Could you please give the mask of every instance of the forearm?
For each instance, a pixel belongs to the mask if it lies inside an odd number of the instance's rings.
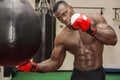
[[[61,65],[61,63],[59,62],[56,61],[58,60],[51,60],[51,58],[49,59],[44,61],[40,63],[34,63],[36,62],[29,61],[18,66],[16,66],[17,69],[24,72],[49,72],[56,71]]]
[[[108,45],[115,45],[117,41],[116,33],[115,32],[109,25],[105,24],[100,24],[96,26],[97,31],[95,35],[96,38],[99,42],[100,40],[100,43]]]
[[[46,60],[38,64],[39,70],[39,71],[48,72],[56,71],[60,66],[58,62],[54,60],[49,59],[47,60]]]

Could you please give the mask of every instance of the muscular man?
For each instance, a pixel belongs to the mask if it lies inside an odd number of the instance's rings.
[[[110,45],[114,46],[116,44],[117,40],[117,38],[115,32],[112,27],[108,24],[107,23],[105,19],[100,15],[95,13],[96,14],[91,14],[87,16],[83,15],[84,14],[75,13],[72,7],[64,1],[57,1],[53,8],[53,12],[56,18],[62,23],[66,25],[66,27],[56,36],[53,50],[50,58],[34,66],[37,66],[35,70],[36,72],[37,70],[46,72],[55,71],[60,68],[63,63],[64,60],[66,55],[66,51],[68,51],[72,54],[74,55],[74,64],[73,62],[74,67],[73,72],[71,78],[71,80],[105,80],[105,74],[103,68],[103,61],[102,57],[104,45]]]

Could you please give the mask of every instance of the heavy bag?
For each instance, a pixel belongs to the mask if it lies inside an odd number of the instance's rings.
[[[41,25],[38,17],[35,13],[34,10],[27,0],[0,0],[0,65],[3,66],[16,66],[21,64],[27,61],[33,57],[36,53],[40,45],[41,41],[41,36],[42,38],[41,31]]]

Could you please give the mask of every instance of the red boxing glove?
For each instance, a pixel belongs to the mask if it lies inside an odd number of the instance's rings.
[[[35,62],[31,62],[29,61],[25,63],[16,67],[18,70],[25,72],[37,72],[39,70],[38,66]]]
[[[77,29],[81,29],[82,31],[86,31],[87,33],[91,35],[95,35],[96,31],[96,29],[94,25],[92,23],[91,25],[91,20],[84,15],[78,13],[74,13],[76,14],[73,14],[71,18],[71,22],[72,28]]]

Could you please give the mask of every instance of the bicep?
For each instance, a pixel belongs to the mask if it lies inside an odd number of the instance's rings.
[[[109,25],[104,18],[105,17],[103,17],[100,15],[95,15],[94,14],[93,19],[96,24],[96,26],[97,32],[95,36],[102,44],[111,45],[115,45],[116,43],[116,34],[113,28],[111,28],[113,27]]]
[[[51,60],[57,63],[58,64],[60,65],[58,66],[61,66],[64,60],[66,55],[66,51],[63,45],[58,45],[60,46],[55,46],[52,52],[51,56]]]

